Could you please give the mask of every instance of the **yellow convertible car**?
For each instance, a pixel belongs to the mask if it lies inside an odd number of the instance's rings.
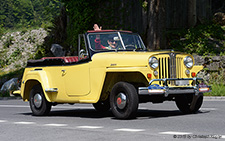
[[[111,109],[112,112],[116,118],[123,119],[135,118],[139,103],[147,102],[158,103],[165,101],[174,101],[181,112],[185,113],[194,113],[198,111],[202,104],[203,98],[203,93],[211,91],[211,88],[203,83],[203,79],[197,77],[197,73],[204,67],[196,66],[192,55],[170,50],[148,52],[139,35],[129,31],[107,30],[100,30],[98,31],[89,31],[84,34],[80,34],[78,43],[77,52],[74,56],[58,57],[45,57],[41,59],[28,61],[22,80],[21,89],[21,95],[24,101],[29,101],[33,115],[38,116],[45,115],[49,113],[53,105],[64,103],[91,103],[97,111],[105,112]]]

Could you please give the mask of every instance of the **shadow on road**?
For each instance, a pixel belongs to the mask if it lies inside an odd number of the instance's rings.
[[[72,117],[89,118],[109,118],[116,119],[112,113],[111,111],[105,112],[106,113],[98,112],[93,109],[76,109],[72,110],[55,110],[51,111],[49,115],[45,117]],[[184,114],[178,110],[155,110],[139,109],[136,115],[137,118],[135,119],[149,119],[162,118],[180,116],[185,116],[185,114]],[[211,111],[199,111],[195,114],[203,114],[208,113]],[[32,115],[32,113],[23,113],[23,115]]]
[[[147,117],[152,119],[155,118],[163,118],[167,117],[180,116],[184,116],[189,114],[185,114],[183,113],[178,110],[138,110],[137,117],[138,118],[143,117]],[[198,112],[194,114],[202,114],[210,112],[208,111],[198,111]]]

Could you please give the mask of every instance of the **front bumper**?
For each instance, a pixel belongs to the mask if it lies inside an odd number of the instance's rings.
[[[164,95],[166,98],[168,95],[175,94],[193,94],[197,95],[200,93],[212,92],[211,91],[211,86],[205,85],[202,78],[167,78],[163,79],[154,79],[149,82],[149,87],[139,87],[138,90],[138,94],[141,95]],[[185,86],[177,86],[172,87],[168,85],[168,82],[173,82],[171,81],[175,82],[175,81],[179,82],[186,81],[192,81],[192,86],[187,85]],[[159,84],[151,84],[156,81],[161,82],[163,82],[163,86],[157,85]]]

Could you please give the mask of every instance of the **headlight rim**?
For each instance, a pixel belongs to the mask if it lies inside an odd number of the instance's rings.
[[[159,60],[154,56],[153,56],[149,58],[149,66],[153,69],[157,69],[159,66]],[[153,59],[157,60],[157,62],[153,62],[154,60]],[[152,65],[154,64],[157,63],[157,66]]]
[[[193,67],[194,65],[194,59],[190,56],[186,56],[184,59],[183,64],[184,62],[185,67],[189,69]],[[188,59],[189,57],[191,60],[190,62]],[[190,66],[190,64],[191,64],[191,65]]]

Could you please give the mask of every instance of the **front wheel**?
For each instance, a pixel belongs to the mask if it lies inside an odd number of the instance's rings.
[[[41,116],[46,115],[50,112],[52,104],[51,103],[47,101],[45,97],[41,86],[39,85],[35,85],[32,89],[30,93],[30,98],[29,103],[30,101],[30,107],[32,112],[34,116]]]
[[[134,86],[133,85],[126,82],[117,82],[113,87],[110,96],[110,104],[112,112],[116,118],[123,119],[129,119],[134,118],[138,109],[138,107],[139,101],[137,92]]]
[[[175,100],[177,106],[179,110],[185,114],[187,114],[196,113],[200,108],[203,102],[203,95],[201,92],[198,96],[192,95],[184,95],[176,97]]]

